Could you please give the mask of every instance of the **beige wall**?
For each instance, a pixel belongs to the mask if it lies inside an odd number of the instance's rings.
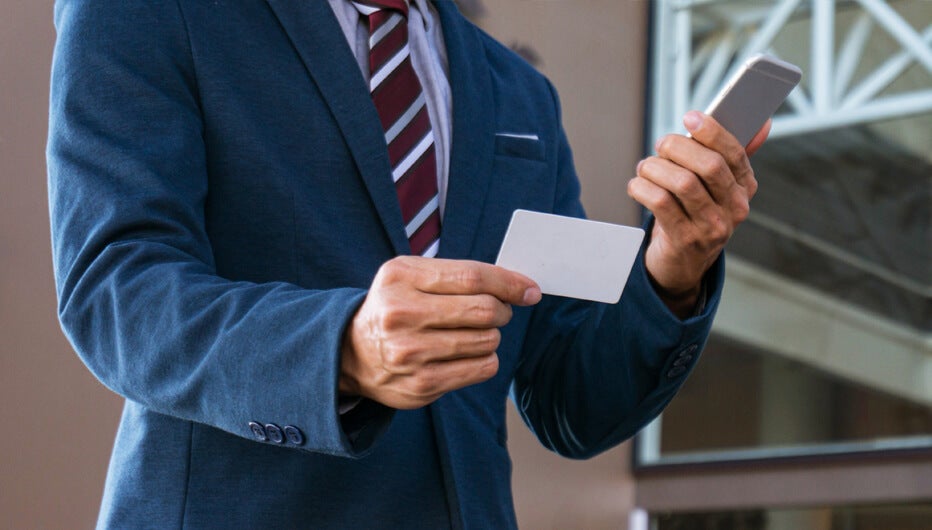
[[[485,0],[485,13],[477,22],[489,33],[506,44],[530,45],[541,57],[539,68],[553,83],[560,94],[565,127],[573,149],[577,170],[583,183],[583,201],[590,217],[609,222],[639,224],[639,211],[626,194],[626,187],[642,151],[648,3],[641,0]]]
[[[62,335],[56,322],[48,228],[44,150],[46,131],[48,71],[54,37],[51,0],[4,0],[0,28],[0,424],[6,428],[0,439],[0,528],[87,528],[96,518],[108,456],[118,419],[120,400],[101,386],[82,366]],[[561,2],[502,0],[485,2],[488,12],[483,22],[490,32],[508,42],[516,40],[536,47],[543,60],[542,68],[561,92],[566,125],[584,182],[584,201],[592,217],[608,221],[636,222],[637,212],[623,192],[641,146],[643,51],[646,3],[613,0]],[[627,471],[628,454],[626,447],[588,462],[570,462],[546,453],[512,415],[511,443],[515,464],[515,495],[523,528],[575,527],[624,529],[626,513],[633,501],[633,486]],[[523,10],[535,9],[533,20]]]
[[[50,253],[44,151],[47,116],[48,73],[53,39],[51,0],[4,0],[0,25],[0,423],[6,430],[0,438],[0,528],[88,528],[95,521],[110,448],[118,420],[120,401],[97,383],[73,354],[57,325]]]
[[[536,0],[486,0],[485,13],[477,22],[488,32],[508,45],[516,43],[532,47],[542,59],[539,68],[554,83],[561,97],[565,125],[583,187],[583,201],[590,217],[604,221],[638,225],[640,212],[624,191],[642,151],[643,135],[644,88],[647,32],[647,3],[643,1],[595,0],[552,1]],[[628,444],[585,462],[566,460],[544,450],[513,411],[509,409],[509,443],[514,463],[514,489],[516,509],[522,528],[544,529],[549,528],[625,529],[634,501],[634,480],[631,474]]]

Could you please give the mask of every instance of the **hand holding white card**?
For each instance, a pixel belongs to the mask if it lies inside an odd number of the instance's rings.
[[[637,228],[517,209],[513,216],[495,264],[522,273],[537,282],[543,293],[616,304],[620,297],[637,255],[644,237],[644,231]]]

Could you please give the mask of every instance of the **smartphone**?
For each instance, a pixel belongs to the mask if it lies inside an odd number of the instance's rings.
[[[800,81],[802,73],[797,66],[768,55],[758,54],[749,58],[735,74],[704,112],[716,119],[723,127],[734,135],[742,145],[747,145]]]

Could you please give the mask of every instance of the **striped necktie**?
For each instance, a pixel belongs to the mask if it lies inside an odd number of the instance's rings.
[[[383,127],[395,186],[412,254],[434,258],[439,248],[440,220],[435,147],[423,89],[411,62],[407,25],[408,5],[405,0],[360,0],[351,2],[368,21],[369,39],[370,92]]]

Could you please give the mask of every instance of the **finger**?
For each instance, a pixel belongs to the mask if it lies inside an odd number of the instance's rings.
[[[425,327],[439,329],[471,328],[478,329],[499,328],[505,326],[511,319],[513,313],[510,305],[504,303],[492,295],[429,295],[425,300],[429,305],[428,312],[425,322]]]
[[[484,357],[496,351],[501,342],[501,333],[497,328],[479,330],[473,329],[433,330],[398,338],[383,346],[380,352],[381,357],[380,366],[387,374],[414,376],[426,365],[438,362],[443,362],[476,357]]]
[[[668,160],[686,171],[685,175],[678,173],[669,177],[676,179],[671,184],[678,187],[670,190],[680,196],[676,191],[680,187],[688,187],[692,185],[691,180],[698,177],[698,184],[702,185],[714,201],[720,204],[726,204],[738,183],[730,167],[722,155],[703,145],[694,139],[679,135],[670,134],[663,137],[654,145],[659,157]]]
[[[503,327],[511,320],[513,312],[510,305],[504,303],[491,295],[436,295],[396,286],[390,286],[373,295],[373,309],[364,313],[370,322],[366,329],[378,329],[389,333],[406,332],[417,330],[469,328],[474,329],[493,329]]]
[[[668,190],[645,178],[639,176],[629,181],[627,190],[630,197],[652,212],[659,223],[665,226],[672,227],[689,222],[689,219],[681,203]]]
[[[698,176],[691,171],[663,158],[657,157],[649,157],[641,162],[638,166],[638,175],[661,188],[674,197],[676,201],[686,216],[692,219],[709,207],[714,205],[713,198]]]
[[[458,359],[427,364],[412,382],[412,390],[417,394],[433,398],[464,387],[483,382],[495,376],[499,367],[499,357],[494,352],[484,356]]]
[[[419,337],[420,343],[420,352],[411,356],[411,360],[419,364],[425,364],[450,361],[475,357],[483,357],[495,352],[501,343],[501,333],[497,328],[483,329],[479,330],[475,329],[462,328],[450,330],[435,330],[427,331]]]
[[[758,131],[746,147],[746,152],[749,157],[755,153],[764,143],[769,135],[772,125],[772,119],[768,119],[760,131]]]
[[[737,140],[734,136],[723,127],[712,117],[696,111],[690,111],[684,117],[684,124],[694,139],[705,146],[720,154],[731,169],[739,185],[744,185],[746,180],[753,175],[745,148]]]
[[[488,294],[507,304],[513,304],[523,306],[536,304],[541,298],[540,288],[534,281],[519,273],[489,264],[476,261],[439,259],[433,258],[406,257],[405,260],[413,287],[425,293],[445,295],[471,295]]]

